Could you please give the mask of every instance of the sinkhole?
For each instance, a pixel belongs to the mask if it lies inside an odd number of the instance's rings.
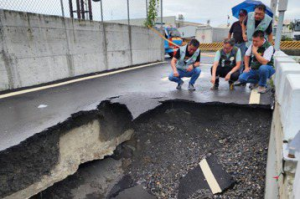
[[[202,104],[184,101],[169,101],[163,103],[158,107],[143,114],[131,122],[129,126],[135,131],[131,139],[118,145],[113,154],[101,160],[92,161],[81,165],[76,173],[57,183],[32,197],[41,199],[50,198],[132,198],[138,199],[157,198],[264,198],[264,192],[268,145],[271,125],[272,111],[264,108],[218,104]],[[205,182],[196,180],[195,173],[201,159],[214,156],[217,162],[232,179],[233,184],[220,194],[213,194]],[[128,115],[123,114],[117,121],[114,121],[113,126],[122,126]],[[116,104],[114,110],[117,115],[120,105]],[[111,117],[109,121],[113,121],[115,117]],[[112,107],[107,107],[108,112]]]

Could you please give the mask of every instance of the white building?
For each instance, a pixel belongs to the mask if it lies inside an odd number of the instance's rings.
[[[282,36],[287,36],[285,37],[293,38],[293,31],[294,30],[290,29],[290,26],[291,20],[284,20],[283,25],[282,32]],[[277,28],[278,21],[275,21],[273,25],[274,25],[273,29],[274,28],[273,36],[274,35],[275,37]]]
[[[196,39],[201,43],[206,43],[221,42],[226,38],[228,37],[229,29],[230,28],[219,28],[208,26],[204,26],[202,27],[198,27],[196,31]]]
[[[165,16],[167,17],[163,17],[163,23],[168,26],[176,27],[176,16]],[[144,26],[145,20],[147,19],[143,18],[138,18],[134,19],[130,19],[130,25],[140,26]],[[115,23],[124,24],[128,24],[128,19],[122,19],[118,20],[111,20],[105,22]],[[156,21],[156,23],[160,24],[161,23],[161,19],[159,16]]]
[[[192,25],[190,25],[178,28],[178,30],[180,33],[183,39],[184,38],[195,38],[196,36],[196,32],[199,27],[205,27],[207,26],[200,24],[202,25],[196,25],[198,26]]]

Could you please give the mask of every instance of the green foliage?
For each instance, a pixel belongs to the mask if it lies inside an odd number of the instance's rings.
[[[157,7],[159,4],[159,0],[149,0],[149,4],[148,9],[147,17],[144,23],[145,26],[148,27],[153,27],[155,25],[156,19],[158,13],[157,12]]]
[[[294,22],[290,22],[289,26],[289,30],[294,30],[295,24]]]
[[[287,36],[282,36],[281,39],[281,41],[293,41],[293,39]]]

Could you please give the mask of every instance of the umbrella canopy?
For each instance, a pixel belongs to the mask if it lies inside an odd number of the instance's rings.
[[[249,14],[249,12],[253,12],[255,8],[256,5],[263,4],[261,1],[251,0],[245,0],[245,1],[237,5],[232,8],[232,15],[237,18],[239,17],[239,11],[242,9],[246,10]],[[271,9],[267,6],[266,7],[266,14],[267,14],[271,17],[273,17],[273,13]]]

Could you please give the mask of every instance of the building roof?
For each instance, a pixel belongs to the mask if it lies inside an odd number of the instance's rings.
[[[293,20],[287,19],[283,21],[283,25],[289,25],[292,21]],[[278,22],[276,19],[274,22],[274,26],[275,24],[277,27]]]
[[[180,24],[180,27],[189,26],[207,26],[205,24],[194,22],[184,21],[176,20],[176,24]]]

